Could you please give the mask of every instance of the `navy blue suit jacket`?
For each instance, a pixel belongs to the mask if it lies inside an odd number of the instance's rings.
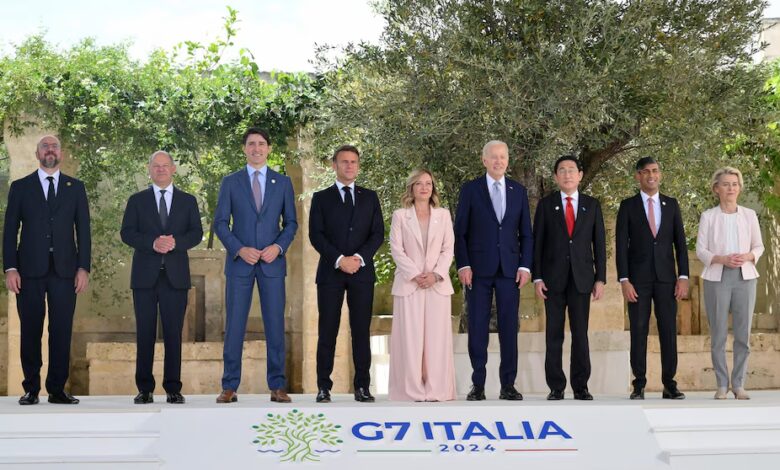
[[[90,270],[91,251],[90,218],[85,186],[81,181],[61,173],[54,205],[50,214],[37,171],[12,183],[9,192],[3,236],[3,259],[4,271],[15,267],[22,277],[41,277],[47,274],[49,266],[50,247],[53,247],[54,268],[58,276],[65,278],[74,278],[78,269]]]
[[[174,187],[167,225],[165,229],[161,225],[158,206],[152,186],[129,197],[123,218],[120,234],[123,242],[134,248],[131,276],[131,288],[153,288],[157,280],[164,255],[168,281],[175,289],[189,289],[191,285],[188,250],[198,245],[202,239],[203,233],[199,210],[195,197]],[[163,255],[153,250],[153,243],[160,235],[172,235],[176,242],[175,249]]]
[[[215,232],[227,251],[225,270],[225,276],[249,276],[254,268],[238,256],[238,251],[244,246],[261,249],[276,243],[282,248],[282,254],[270,263],[258,262],[264,275],[270,277],[286,277],[286,259],[284,255],[292,242],[298,226],[295,206],[293,186],[289,177],[267,168],[265,190],[261,212],[256,211],[248,174],[246,167],[225,177],[222,182],[215,213],[214,226]]]
[[[530,218],[530,212],[526,188],[518,182],[505,178],[506,190],[506,207],[503,220],[499,222],[495,214],[488,190],[486,176],[482,176],[465,184],[461,189],[454,226],[455,236],[455,254],[457,269],[470,265],[474,276],[493,277],[500,271],[500,275],[514,279],[519,268],[531,269],[533,254],[533,239]]]

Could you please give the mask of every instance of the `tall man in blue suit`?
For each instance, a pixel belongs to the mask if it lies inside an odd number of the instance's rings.
[[[222,391],[216,401],[220,403],[236,402],[241,375],[241,360],[248,313],[250,308],[254,286],[258,286],[267,350],[267,379],[272,401],[286,403],[292,401],[286,392],[285,365],[285,341],[284,318],[286,262],[284,255],[292,242],[298,225],[296,216],[293,187],[290,178],[267,168],[267,157],[271,150],[271,141],[268,133],[258,128],[248,128],[243,137],[243,148],[247,163],[246,167],[224,178],[219,193],[214,223],[215,231],[227,251],[225,271],[226,279],[226,323],[223,354],[224,364]]]
[[[501,388],[499,398],[507,400],[522,400],[522,394],[515,389],[518,359],[517,348],[519,291],[531,278],[530,270],[533,256],[533,242],[527,191],[522,184],[504,177],[510,160],[507,143],[493,140],[484,145],[481,159],[487,171],[486,175],[466,183],[461,189],[455,223],[455,257],[460,281],[466,289],[466,298],[469,310],[468,327],[468,348],[473,370],[471,391],[466,395],[469,401],[486,400],[484,389],[486,377],[487,349],[489,337],[489,322],[492,300],[495,293],[501,357],[499,372]]]

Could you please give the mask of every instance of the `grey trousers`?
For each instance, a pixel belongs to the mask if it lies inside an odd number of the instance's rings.
[[[718,388],[728,388],[729,382],[728,368],[725,350],[728,331],[728,313],[732,313],[732,327],[734,339],[733,346],[733,368],[731,376],[731,389],[743,388],[747,367],[747,362],[750,351],[750,333],[753,314],[756,298],[756,289],[757,279],[743,280],[740,268],[732,269],[724,266],[722,277],[720,282],[704,280],[704,298],[706,311],[710,327],[711,339],[711,355]]]

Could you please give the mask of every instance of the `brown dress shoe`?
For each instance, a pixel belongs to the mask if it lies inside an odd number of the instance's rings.
[[[271,391],[270,400],[273,402],[285,403],[289,403],[292,401],[284,389],[276,389]]]
[[[232,403],[237,402],[237,396],[236,392],[232,390],[227,389],[222,391],[216,400],[216,403]]]

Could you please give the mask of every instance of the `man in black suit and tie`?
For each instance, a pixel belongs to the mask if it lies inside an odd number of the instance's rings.
[[[370,343],[370,329],[375,278],[373,256],[384,241],[384,224],[378,197],[374,191],[354,185],[359,169],[359,153],[356,147],[344,144],[334,152],[332,159],[337,178],[335,184],[313,195],[310,213],[309,229],[310,242],[321,255],[316,276],[319,315],[317,357],[317,377],[318,393],[315,402],[326,403],[331,401],[330,392],[333,384],[330,378],[333,368],[336,343],[345,291],[348,305],[355,375],[353,383],[355,400],[361,402],[373,402],[374,398],[369,391],[371,358]]]
[[[33,173],[12,183],[9,191],[3,238],[4,269],[8,291],[16,293],[21,332],[21,359],[24,376],[23,386],[26,393],[19,400],[20,405],[31,405],[39,403],[41,356],[41,340],[47,303],[49,312],[49,363],[46,381],[49,403],[64,404],[78,404],[79,400],[63,390],[69,374],[69,360],[73,318],[77,295],[88,288],[91,250],[89,209],[84,183],[60,172],[62,158],[60,141],[55,137],[48,134],[38,141],[36,153],[40,168]]]
[[[637,161],[635,177],[640,187],[640,193],[621,202],[616,223],[616,263],[623,296],[628,303],[631,340],[630,356],[632,371],[635,377],[630,399],[644,399],[644,390],[646,383],[646,355],[650,313],[653,305],[658,327],[661,356],[663,390],[662,397],[666,399],[684,399],[685,395],[680,391],[674,378],[677,366],[676,320],[677,308],[676,301],[687,297],[688,287],[688,255],[682,218],[677,200],[658,193],[662,175],[660,165],[651,157],[644,157]]]
[[[182,404],[186,401],[181,392],[181,352],[182,334],[188,291],[191,286],[189,263],[187,251],[200,243],[203,233],[199,210],[195,197],[176,188],[171,182],[176,169],[172,156],[164,151],[157,151],[150,157],[149,174],[153,182],[149,188],[134,194],[129,198],[124,215],[121,230],[122,241],[134,249],[131,277],[136,323],[137,348],[135,381],[139,392],[134,399],[135,404],[152,404],[155,381],[152,371],[159,309],[165,348],[163,383],[168,403]]]
[[[575,156],[562,156],[554,164],[554,178],[560,190],[552,193],[540,200],[536,210],[534,224],[534,252],[533,273],[536,295],[545,300],[546,322],[546,350],[545,369],[546,381],[551,390],[547,400],[563,400],[566,380],[562,365],[562,348],[564,337],[565,314],[567,307],[572,338],[570,377],[575,400],[593,400],[587,386],[591,370],[588,337],[588,325],[591,294],[594,300],[602,298],[606,277],[606,244],[604,223],[599,201],[578,191],[578,186],[583,176],[581,163]]]

